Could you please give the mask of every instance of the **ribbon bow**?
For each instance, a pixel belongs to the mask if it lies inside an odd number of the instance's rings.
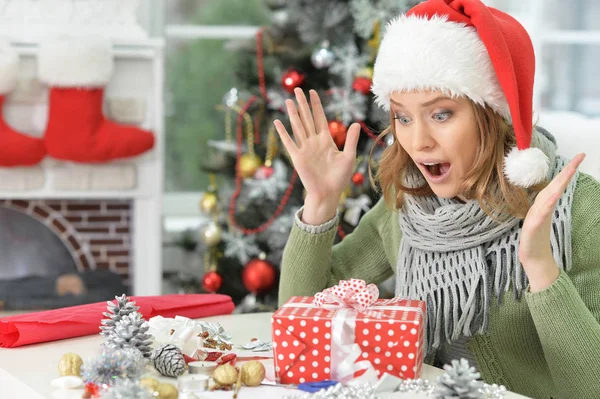
[[[377,286],[374,284],[366,284],[365,280],[357,279],[351,279],[347,280],[341,280],[338,285],[329,288],[314,295],[313,304],[325,308],[353,308],[359,311],[364,311],[374,303],[378,299],[379,293]]]

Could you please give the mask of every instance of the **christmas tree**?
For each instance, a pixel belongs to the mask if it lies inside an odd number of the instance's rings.
[[[387,22],[418,2],[405,0],[264,0],[271,13],[271,23],[260,28],[253,40],[230,42],[227,47],[236,53],[234,68],[237,84],[223,95],[223,101],[215,112],[221,112],[225,127],[221,140],[210,141],[211,154],[203,160],[203,168],[210,176],[210,183],[200,201],[201,210],[212,220],[200,230],[200,246],[204,253],[203,291],[229,293],[239,305],[240,311],[257,311],[272,310],[277,307],[278,270],[285,245],[297,210],[302,206],[304,191],[272,124],[274,119],[288,120],[284,105],[285,99],[294,99],[293,90],[298,87],[307,92],[312,88],[318,92],[328,117],[330,133],[340,150],[344,147],[347,127],[357,121],[362,127],[354,173],[339,204],[340,220],[336,241],[340,241],[355,228],[361,218],[379,198],[379,192],[371,188],[368,173],[371,148],[374,152],[370,167],[375,171],[377,159],[393,137],[385,137],[376,143],[377,137],[389,122],[389,116],[375,105],[370,90],[374,63],[382,30]]]

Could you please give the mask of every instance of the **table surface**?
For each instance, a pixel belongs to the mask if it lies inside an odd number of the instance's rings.
[[[82,394],[83,390],[62,390],[51,387],[50,381],[58,377],[57,365],[62,355],[68,352],[74,352],[78,354],[85,360],[97,354],[102,340],[99,335],[95,335],[9,349],[0,349],[0,398],[18,397],[20,399],[37,399],[42,398],[65,399],[80,399]],[[232,337],[232,341],[236,344],[244,344],[254,337],[264,341],[271,341],[271,313],[255,313],[210,317],[202,320],[211,321],[218,321]],[[267,395],[271,398],[282,397],[288,395],[301,395],[300,391],[282,387],[266,386],[253,388],[245,387],[238,394],[239,399],[263,398]],[[421,377],[433,381],[442,374],[443,370],[426,365],[424,365]],[[195,397],[210,399],[225,398],[229,399],[233,396],[231,392],[207,392]],[[155,371],[153,376],[164,382],[168,382],[177,385],[176,379],[160,376]],[[526,397],[509,392],[504,399],[523,399]],[[264,362],[272,364],[272,360],[265,360]]]

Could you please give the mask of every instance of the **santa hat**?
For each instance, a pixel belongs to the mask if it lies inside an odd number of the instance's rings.
[[[479,0],[427,0],[390,22],[381,42],[374,68],[372,89],[376,103],[386,110],[390,110],[390,94],[395,91],[438,90],[450,96],[465,96],[477,104],[489,106],[513,124],[517,145],[505,158],[504,172],[510,183],[523,187],[529,187],[546,179],[549,167],[549,159],[540,149],[530,148],[533,129],[532,112],[535,60],[532,42],[524,27],[512,17],[505,13],[485,5]]]

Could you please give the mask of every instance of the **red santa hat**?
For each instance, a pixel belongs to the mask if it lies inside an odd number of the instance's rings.
[[[438,90],[450,96],[464,96],[481,105],[487,105],[512,123],[516,137],[517,147],[511,150],[505,158],[504,172],[509,181],[516,186],[528,187],[547,179],[549,164],[547,156],[539,149],[531,148],[533,117],[532,109],[535,60],[532,42],[524,27],[516,20],[507,14],[485,5],[479,0],[428,0],[414,7],[388,24],[375,61],[372,90],[377,104],[386,110],[390,110],[390,94],[395,91]]]

